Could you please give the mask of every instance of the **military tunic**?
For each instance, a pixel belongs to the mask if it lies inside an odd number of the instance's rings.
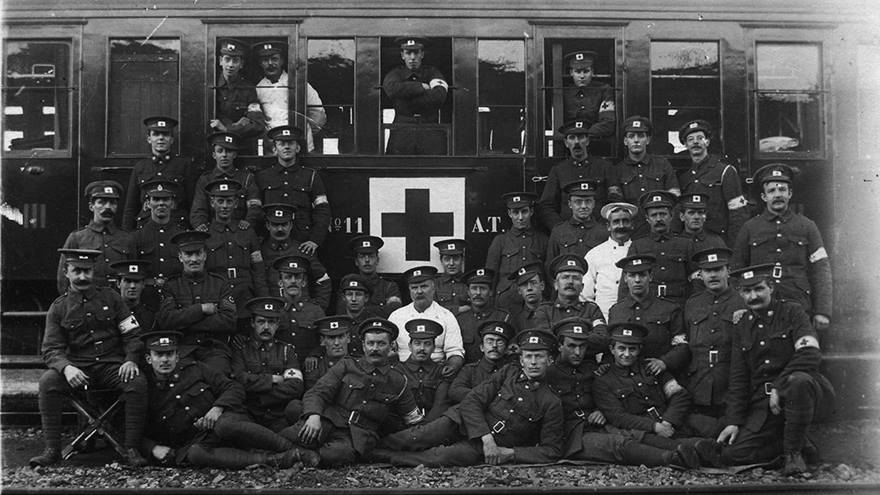
[[[606,351],[609,343],[606,320],[598,306],[594,303],[589,301],[583,302],[579,300],[571,303],[558,300],[554,302],[543,302],[536,311],[535,318],[535,328],[549,330],[557,322],[563,319],[573,317],[580,317],[591,323],[592,328],[587,335],[588,348],[587,355],[592,356]]]
[[[650,254],[657,258],[652,271],[651,290],[655,296],[662,297],[678,304],[683,304],[690,292],[690,284],[689,277],[695,270],[690,261],[693,253],[690,240],[675,234],[664,233],[664,234],[651,233],[649,236],[633,240],[627,255]],[[628,287],[625,281],[625,274],[621,273],[621,283],[618,287],[618,300],[624,299],[628,293]]]
[[[425,128],[424,124],[437,124],[439,110],[445,102],[448,90],[440,84],[426,90],[421,84],[428,84],[437,79],[445,81],[443,74],[433,66],[423,64],[419,69],[413,71],[404,66],[393,68],[384,78],[383,87],[394,106],[395,116],[394,121],[395,127],[391,129],[386,154],[399,154],[440,155],[447,153],[447,136],[445,130],[434,127]]]
[[[611,307],[609,314],[609,323],[625,322],[642,324],[649,330],[649,334],[645,337],[640,357],[645,358],[656,358],[662,360],[666,365],[668,370],[675,375],[684,368],[690,357],[687,338],[687,331],[684,321],[681,306],[666,300],[649,295],[644,301],[638,302],[630,295],[620,302]]]
[[[423,410],[428,421],[436,418],[443,414],[448,406],[447,398],[450,382],[442,376],[443,366],[429,359],[427,362],[416,362],[411,358],[406,361],[395,366],[406,375],[408,387],[412,393],[418,407]]]
[[[105,225],[91,221],[87,226],[68,235],[62,247],[66,249],[88,249],[101,251],[102,255],[97,257],[94,267],[94,284],[101,286],[113,285],[116,280],[115,271],[108,266],[115,262],[134,258],[134,249],[132,235],[116,227],[113,221]],[[61,295],[68,289],[69,281],[65,275],[66,267],[65,257],[60,255],[57,272],[57,287]]]
[[[439,304],[450,311],[455,315],[459,315],[459,307],[469,305],[467,286],[459,279],[459,276],[454,276],[444,273],[435,277],[435,293],[434,300]]]
[[[590,135],[599,138],[605,138],[613,135],[615,131],[616,121],[614,90],[608,85],[592,79],[586,86],[574,86],[566,87],[563,91],[564,123],[576,120],[582,120],[590,123]]]
[[[661,190],[680,190],[679,183],[675,172],[669,161],[665,158],[647,154],[641,161],[634,161],[628,156],[611,168],[609,174],[609,201],[622,201],[638,206],[640,197],[648,191]],[[638,238],[648,232],[648,228],[643,211],[639,210],[632,220],[632,229]]]
[[[332,290],[330,280],[325,267],[316,256],[303,253],[299,248],[301,243],[293,238],[285,241],[277,241],[268,237],[262,242],[261,253],[267,273],[267,286],[269,293],[274,294],[279,291],[279,282],[280,276],[278,270],[273,267],[274,263],[278,258],[294,255],[306,258],[309,262],[308,278],[310,282],[308,287],[304,289],[304,295],[321,307],[325,311],[329,306]]]
[[[362,338],[356,330],[365,320],[375,317],[385,317],[374,307],[364,307],[359,314],[353,315],[344,310],[341,314],[346,314],[354,320],[349,334],[350,342],[348,347],[350,356],[357,357],[363,356],[364,352]]]
[[[252,226],[245,230],[240,230],[237,223],[224,224],[214,219],[208,230],[211,235],[205,242],[207,257],[204,269],[227,278],[233,298],[238,303],[238,318],[247,318],[249,313],[244,306],[250,298],[269,295],[266,283],[266,273],[260,250],[260,242]]]
[[[513,311],[511,322],[517,331],[520,331],[528,329],[535,328],[537,324],[535,317],[538,308],[542,303],[547,302],[542,300],[537,303],[535,309],[531,309],[526,305],[524,300],[521,302],[518,309]]]
[[[507,231],[494,237],[487,253],[485,267],[496,272],[497,281],[495,285],[496,302],[498,306],[506,309],[512,307],[521,300],[514,281],[508,279],[509,275],[516,272],[520,267],[532,262],[539,262],[544,263],[547,249],[548,239],[546,235],[532,228],[524,229],[511,228]]]
[[[139,229],[133,233],[133,239],[134,249],[138,259],[149,261],[150,265],[149,277],[154,279],[157,285],[161,285],[170,278],[180,274],[182,269],[178,256],[178,246],[170,241],[173,236],[185,230],[173,222],[161,225],[150,219]]]
[[[196,169],[191,158],[182,156],[160,155],[152,155],[135,163],[129,180],[122,218],[122,227],[127,230],[133,231],[138,227],[140,222],[149,218],[150,214],[142,209],[145,199],[145,192],[142,188],[144,183],[157,179],[163,179],[174,183],[177,188],[175,200],[175,207],[172,211],[171,215],[173,219],[186,218],[188,215],[196,180]]]
[[[491,377],[508,363],[508,360],[503,358],[498,361],[493,361],[488,359],[484,356],[478,361],[465,364],[460,370],[453,380],[450,386],[448,396],[452,404],[460,403],[469,392],[478,385]]]
[[[481,340],[478,332],[480,325],[487,321],[501,321],[508,322],[511,318],[510,313],[502,309],[498,308],[485,307],[481,310],[471,306],[471,309],[461,313],[456,316],[461,332],[463,345],[465,353],[465,362],[469,363],[477,361],[482,357],[482,351],[480,350]]]
[[[688,299],[684,309],[684,316],[688,331],[688,342],[691,352],[691,359],[686,371],[685,385],[693,396],[695,405],[707,408],[723,410],[730,371],[731,348],[734,329],[733,315],[736,311],[747,308],[742,298],[733,288],[729,287],[719,294],[706,290],[698,293]]]
[[[319,245],[323,244],[327,236],[331,218],[331,211],[326,189],[322,179],[316,170],[296,164],[286,167],[277,162],[257,172],[255,178],[263,200],[263,204],[281,203],[295,205],[296,211],[291,236],[301,242],[312,241]]]
[[[249,222],[252,226],[256,226],[263,214],[260,205],[259,190],[256,185],[253,174],[249,170],[233,169],[229,174],[215,167],[209,171],[202,174],[198,179],[195,186],[189,220],[192,227],[197,228],[202,225],[208,226],[213,218],[213,212],[208,194],[205,190],[206,185],[214,180],[227,179],[239,182],[243,187],[239,192],[236,205],[232,215],[233,221],[237,222],[243,219]]]
[[[562,191],[562,187],[570,182],[578,179],[595,181],[599,183],[595,201],[595,211],[599,211],[605,203],[607,190],[609,184],[611,164],[602,158],[591,156],[580,162],[576,162],[571,158],[567,158],[553,166],[550,171],[540,199],[537,204],[536,213],[541,222],[550,231],[559,223],[571,217],[571,211],[568,205],[568,194]]]
[[[811,220],[788,209],[781,215],[776,215],[766,210],[746,223],[734,245],[734,255],[731,265],[735,268],[766,263],[775,263],[782,266],[773,274],[777,297],[800,302],[808,313],[830,316],[832,312],[832,281],[830,264],[821,235],[815,223]]]
[[[548,264],[559,255],[570,254],[583,258],[588,251],[602,243],[608,239],[608,232],[604,225],[600,225],[591,219],[587,219],[584,223],[573,218],[569,219],[553,227],[548,243],[546,258]],[[549,266],[547,271],[552,271]]]
[[[563,409],[565,446],[562,451],[565,457],[580,450],[584,431],[597,429],[587,425],[586,419],[596,408],[592,394],[592,387],[597,366],[594,360],[586,359],[579,366],[574,367],[567,363],[557,362],[550,366],[547,372],[546,380],[549,388],[560,397]]]
[[[402,303],[388,303],[388,299],[396,297],[402,301],[400,288],[396,282],[391,281],[374,273],[368,276],[366,275],[361,275],[365,282],[365,285],[370,289],[369,298],[365,306],[383,318],[387,318],[390,313],[402,306]],[[336,314],[340,314],[345,312],[345,303],[340,294],[337,298]]]
[[[220,75],[215,90],[216,108],[216,118],[226,127],[226,131],[235,133],[243,138],[242,148],[238,153],[247,154],[255,154],[256,150],[253,139],[258,136],[264,131],[265,125],[263,113],[257,95],[255,85],[249,81],[240,77],[230,82]],[[236,123],[244,116],[250,120],[243,124]]]
[[[256,422],[277,432],[288,426],[284,411],[290,401],[301,398],[304,391],[304,384],[301,378],[286,378],[280,383],[273,383],[272,375],[284,375],[287,370],[301,370],[294,347],[289,344],[274,340],[267,342],[260,341],[250,337],[241,349],[237,349],[233,352],[231,365],[233,376],[244,388],[246,393],[244,405],[249,414]]]
[[[276,336],[279,340],[293,345],[298,355],[303,357],[312,355],[319,345],[319,336],[313,324],[316,320],[325,316],[324,311],[317,305],[303,298],[295,302],[286,301]]]
[[[728,242],[732,242],[736,237],[740,229],[748,217],[747,204],[742,192],[739,175],[735,167],[727,164],[717,155],[708,155],[700,164],[692,165],[689,171],[683,174],[680,181],[682,186],[682,195],[695,194],[708,194],[706,229],[722,237]]]

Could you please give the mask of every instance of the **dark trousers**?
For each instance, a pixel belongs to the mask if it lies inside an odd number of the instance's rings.
[[[202,440],[190,446],[185,459],[194,466],[233,469],[240,469],[253,464],[265,464],[268,460],[268,453],[277,453],[293,448],[293,443],[267,428],[254,422],[245,414],[225,412],[218,419],[211,433]]]
[[[447,138],[445,129],[433,127],[422,127],[418,124],[398,124],[398,128],[391,129],[385,155],[447,155]]]
[[[317,450],[321,459],[320,466],[325,467],[333,467],[354,464],[359,458],[359,454],[353,442],[350,430],[346,428],[339,428],[322,418],[321,423],[321,431],[316,441],[306,444],[299,440],[299,434],[306,420],[299,420],[293,425],[281,431],[280,434],[294,443],[308,449]]]

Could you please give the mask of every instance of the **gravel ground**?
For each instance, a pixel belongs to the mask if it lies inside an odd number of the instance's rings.
[[[100,487],[131,488],[181,488],[186,487],[248,489],[275,488],[476,488],[480,487],[513,488],[664,486],[794,483],[880,483],[880,420],[824,424],[815,430],[813,436],[822,451],[822,462],[803,475],[789,478],[779,476],[777,470],[757,468],[737,474],[726,473],[714,474],[698,471],[683,471],[675,469],[615,466],[580,466],[563,464],[543,467],[523,466],[452,468],[393,468],[377,465],[362,465],[339,469],[316,469],[296,467],[279,471],[257,465],[239,472],[210,469],[154,468],[135,469],[119,464],[108,451],[77,456],[50,468],[26,468],[27,458],[42,449],[38,429],[4,429],[2,433],[3,447],[2,485],[6,488],[95,488]]]

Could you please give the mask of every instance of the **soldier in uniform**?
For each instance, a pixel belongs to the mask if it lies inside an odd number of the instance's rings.
[[[146,196],[150,217],[140,228],[133,233],[133,239],[134,249],[137,257],[150,262],[148,277],[146,281],[148,299],[160,299],[159,293],[167,280],[181,273],[181,265],[177,257],[178,252],[177,247],[170,241],[174,236],[184,230],[171,216],[173,204],[177,195],[177,188],[175,184],[164,179],[155,179],[142,184],[141,188]]]
[[[691,161],[690,169],[681,176],[681,191],[683,196],[698,193],[709,195],[705,229],[720,236],[728,243],[732,243],[748,216],[747,202],[742,193],[739,175],[735,167],[726,163],[719,155],[707,153],[712,135],[710,126],[705,120],[695,120],[686,123],[679,129],[679,139],[687,148]]]
[[[648,191],[665,190],[677,196],[681,194],[677,176],[669,161],[665,158],[648,153],[648,147],[651,142],[653,127],[649,119],[639,116],[632,116],[625,121],[622,128],[624,135],[623,143],[627,150],[627,156],[612,168],[608,191],[613,200],[637,205],[640,197]],[[643,215],[639,214],[633,220],[634,237],[641,237],[648,234],[648,227]]]
[[[569,459],[636,465],[657,466],[673,464],[691,467],[699,467],[699,460],[694,446],[689,444],[680,445],[673,449],[660,448],[638,442],[632,437],[604,431],[606,420],[601,410],[596,407],[593,398],[592,387],[597,369],[595,360],[585,359],[590,322],[578,317],[562,319],[554,325],[553,330],[558,342],[558,356],[547,372],[547,385],[561,398],[565,422],[563,432],[565,442],[562,452],[562,458]]]
[[[407,386],[411,391],[418,407],[424,412],[426,421],[431,421],[441,416],[449,406],[447,397],[451,379],[442,377],[442,366],[431,359],[435,345],[435,338],[441,334],[443,330],[442,326],[434,320],[426,319],[413,319],[405,323],[405,329],[409,335],[409,343],[410,357],[396,367],[407,377]],[[401,422],[387,430],[398,431],[407,427]],[[394,414],[390,422],[394,423]]]
[[[610,425],[609,431],[616,431],[626,435],[633,435],[643,443],[672,451],[687,438],[714,438],[717,433],[716,419],[691,413],[692,397],[667,370],[658,374],[647,369],[647,364],[640,356],[640,350],[649,329],[638,323],[620,323],[612,324],[610,328],[610,349],[614,362],[606,373],[596,378],[593,389],[594,399]]]
[[[275,432],[279,432],[289,426],[285,412],[290,402],[301,398],[304,391],[304,381],[298,358],[292,345],[276,340],[275,335],[278,329],[284,301],[276,297],[258,297],[247,301],[246,308],[252,314],[251,321],[252,332],[241,347],[234,349],[231,364],[233,378],[243,386],[246,394],[244,405],[251,419]]]
[[[469,306],[466,284],[460,280],[464,271],[464,254],[467,247],[467,241],[460,239],[446,239],[434,243],[440,254],[440,261],[443,268],[443,273],[438,275],[435,280],[436,286],[435,300],[442,306],[449,310],[455,315],[467,310]]]
[[[593,80],[593,67],[596,56],[595,52],[588,50],[583,50],[566,54],[565,59],[573,85],[564,89],[563,96],[564,118],[565,122],[580,120],[590,123],[589,132],[597,138],[606,138],[613,135],[616,123],[615,103],[614,90],[606,84]]]
[[[162,302],[156,320],[159,329],[177,329],[183,333],[180,343],[179,358],[185,363],[196,360],[226,375],[230,373],[230,358],[229,337],[236,331],[236,305],[226,278],[205,270],[205,264],[207,257],[206,242],[212,234],[199,231],[187,231],[176,235],[170,241],[178,246],[179,258],[183,269],[180,275],[171,279],[165,284]]]
[[[210,121],[210,127],[215,131],[235,133],[243,138],[242,149],[248,154],[256,154],[255,138],[264,132],[265,118],[253,83],[244,78],[242,72],[247,47],[242,41],[228,38],[218,40],[219,55],[218,60],[221,70],[217,78],[217,85],[215,89],[215,100],[216,118]]]
[[[565,138],[564,144],[569,151],[569,156],[551,168],[538,205],[538,216],[545,229],[551,230],[559,223],[571,217],[571,212],[568,202],[568,194],[563,190],[563,186],[577,180],[586,180],[593,181],[597,187],[595,198],[596,205],[601,206],[605,203],[611,164],[605,160],[588,154],[588,149],[591,137],[590,124],[583,120],[577,120],[566,123],[558,130]]]
[[[315,169],[303,166],[298,156],[303,146],[303,137],[302,130],[294,126],[285,125],[273,128],[267,134],[274,144],[276,162],[256,173],[256,182],[265,204],[278,203],[290,204],[296,207],[292,237],[301,243],[299,248],[304,254],[313,255],[326,238],[331,217],[331,211],[324,182]]]
[[[726,248],[728,244],[719,236],[704,229],[709,196],[705,194],[697,193],[679,197],[679,218],[683,225],[681,236],[690,239],[692,244],[691,249],[692,254],[710,248]],[[695,293],[705,288],[696,267],[692,267],[695,271],[690,274],[693,292]]]
[[[245,399],[245,391],[239,383],[220,372],[201,363],[182,361],[177,349],[182,338],[179,332],[160,331],[142,336],[147,350],[147,361],[150,366],[147,376],[149,395],[149,407],[143,450],[154,460],[164,466],[190,464],[196,467],[208,467],[226,469],[240,469],[253,464],[263,464],[278,468],[289,468],[297,461],[313,466],[317,463],[316,454],[293,447],[291,442],[269,429],[252,421],[247,415],[242,404]]]
[[[442,326],[443,330],[435,339],[436,346],[431,358],[436,362],[443,364],[442,374],[444,378],[452,378],[464,364],[464,351],[460,326],[454,315],[434,301],[435,286],[433,280],[437,273],[437,269],[432,266],[419,266],[408,270],[404,273],[404,277],[407,281],[412,302],[392,312],[388,319],[399,328],[404,327],[406,322],[413,319],[432,319],[436,321]],[[402,362],[409,358],[409,335],[402,332],[396,338],[397,351]]]
[[[642,197],[640,204],[645,214],[651,230],[648,236],[633,240],[627,255],[650,254],[656,258],[654,275],[651,281],[651,290],[658,297],[665,298],[678,304],[683,304],[690,292],[690,279],[695,270],[691,269],[690,259],[693,253],[690,240],[673,233],[671,229],[671,216],[672,208],[677,198],[667,191],[651,191]],[[620,283],[618,291],[618,301],[626,298],[627,288],[625,283]]]
[[[516,285],[522,304],[513,311],[511,320],[517,330],[531,329],[536,327],[535,315],[538,308],[545,300],[544,296],[545,284],[545,273],[544,264],[540,262],[532,262],[521,266],[516,272],[512,273],[507,277]]]
[[[536,230],[532,223],[536,194],[531,192],[512,192],[502,195],[506,205],[508,215],[511,220],[511,227],[505,232],[494,236],[487,253],[485,267],[495,272],[497,277],[495,285],[497,298],[496,302],[499,307],[510,310],[522,304],[515,285],[509,277],[525,264],[532,262],[544,262],[547,248],[547,235]]]
[[[265,77],[258,82],[256,91],[265,119],[266,130],[270,130],[275,127],[288,125],[290,112],[289,97],[291,87],[288,74],[285,67],[287,44],[279,41],[263,41],[253,45],[254,53],[263,71]],[[306,150],[310,152],[314,150],[313,133],[313,127],[320,131],[326,123],[327,119],[322,100],[311,84],[306,83],[306,139],[307,145]]]
[[[609,314],[609,323],[638,323],[648,328],[648,333],[643,339],[640,355],[648,371],[655,375],[667,371],[676,376],[680,375],[690,356],[682,310],[680,306],[667,300],[654,295],[650,288],[656,258],[648,254],[626,256],[618,262],[617,266],[622,270],[628,290],[628,296],[611,307]]]
[[[563,186],[563,189],[568,196],[568,205],[571,212],[571,218],[553,227],[549,238],[546,256],[547,260],[551,260],[562,254],[573,254],[583,258],[589,250],[607,240],[607,230],[593,219],[592,214],[596,204],[595,200],[598,184],[591,181],[578,179]]]
[[[271,293],[277,293],[280,282],[279,274],[273,265],[276,260],[281,257],[295,255],[302,255],[310,261],[309,272],[309,283],[306,288],[306,296],[325,311],[329,306],[332,290],[332,283],[325,267],[315,255],[304,255],[299,248],[301,243],[290,235],[293,229],[296,212],[294,205],[279,203],[273,203],[264,206],[266,225],[269,235],[263,242],[261,248],[262,258],[268,274],[267,286]]]
[[[494,297],[493,282],[495,278],[494,271],[484,268],[479,268],[470,271],[464,275],[463,279],[467,286],[468,294],[471,305],[469,309],[456,316],[461,331],[463,345],[465,352],[465,362],[470,363],[479,360],[481,355],[481,344],[478,332],[479,328],[483,322],[491,320],[508,322],[511,318],[510,313],[494,305]]]
[[[206,188],[207,184],[220,179],[234,180],[242,185],[233,214],[233,219],[239,223],[239,229],[245,229],[250,226],[256,226],[262,213],[261,209],[262,203],[253,174],[248,169],[240,169],[235,166],[235,160],[239,149],[240,137],[234,133],[222,132],[210,135],[208,139],[216,165],[210,170],[202,174],[196,182],[190,214],[190,224],[197,230],[207,231],[211,220],[212,210]]]
[[[397,283],[380,276],[377,270],[380,260],[379,249],[384,245],[384,241],[379,237],[365,235],[352,238],[349,245],[354,254],[354,262],[360,276],[364,278],[367,286],[370,290],[370,295],[367,304],[368,309],[378,312],[380,316],[385,317],[402,305],[401,293]],[[342,313],[344,303],[340,300],[337,306],[337,313]]]
[[[555,339],[550,333],[528,329],[517,336],[521,354],[519,366],[513,365],[506,367],[473,389],[460,404],[447,410],[443,416],[429,423],[404,430],[383,438],[382,449],[373,450],[373,459],[406,466],[465,466],[483,463],[491,464],[520,463],[552,463],[559,459],[561,453],[563,421],[562,405],[559,398],[546,384],[546,373],[551,361],[551,354],[556,346]]]
[[[110,265],[117,275],[117,287],[120,295],[128,308],[135,317],[144,333],[153,330],[157,309],[152,301],[145,301],[143,297],[147,275],[150,271],[150,262],[141,260],[124,260],[115,262]]]
[[[361,323],[367,319],[381,316],[375,306],[368,306],[367,303],[370,298],[370,289],[364,278],[356,274],[349,274],[344,276],[340,283],[340,287],[341,295],[345,305],[344,314],[353,320],[351,327],[357,329]],[[349,354],[356,357],[361,357],[363,350],[363,346],[359,336],[356,332],[351,332],[349,336]]]
[[[299,422],[285,430],[284,435],[300,445],[319,451],[321,466],[330,467],[353,463],[367,455],[379,442],[378,431],[391,412],[397,413],[408,426],[423,421],[423,414],[417,407],[411,391],[407,387],[406,376],[389,362],[392,358],[392,344],[397,337],[398,329],[396,325],[382,318],[373,318],[362,323],[359,330],[364,343],[364,356],[360,358],[343,358],[320,379],[317,384],[306,392],[303,401],[304,411]]]
[[[225,276],[230,287],[233,298],[238,303],[238,329],[244,333],[247,326],[248,314],[244,306],[245,302],[254,297],[269,296],[267,284],[266,272],[260,249],[260,242],[252,226],[241,229],[239,224],[233,220],[233,212],[241,186],[238,182],[226,179],[220,179],[207,184],[206,188],[214,214],[208,231],[211,235],[205,242],[207,257],[205,265],[207,271]]]
[[[74,389],[86,389],[90,386],[114,388],[123,393],[125,414],[124,433],[125,462],[133,466],[144,466],[148,462],[138,453],[144,428],[144,416],[147,406],[146,382],[137,365],[142,347],[139,339],[139,324],[118,293],[109,288],[96,286],[93,279],[96,260],[102,253],[96,250],[60,249],[65,268],[64,273],[69,282],[69,289],[53,302],[48,311],[42,346],[43,360],[49,369],[42,374],[39,383],[39,403],[45,447],[44,452],[28,460],[31,467],[48,466],[61,460],[61,428],[62,410],[66,396]]]
[[[427,41],[419,37],[396,38],[395,42],[400,48],[400,53],[403,64],[389,71],[383,82],[383,88],[389,99],[393,102],[395,115],[385,154],[394,155],[447,155],[447,136],[445,130],[437,128],[439,112],[447,97],[449,86],[441,72],[434,67],[423,63]]]
[[[178,192],[171,216],[175,222],[185,221],[188,214],[197,175],[193,160],[188,157],[170,154],[174,139],[173,132],[178,123],[174,118],[157,116],[147,118],[143,120],[147,132],[146,136],[151,148],[151,156],[135,163],[130,177],[123,211],[122,226],[125,230],[134,231],[151,215],[146,207],[147,191],[144,187],[147,182],[158,180],[168,181],[174,184]]]
[[[692,259],[699,268],[706,289],[690,297],[684,306],[684,317],[688,332],[688,343],[691,353],[691,359],[685,375],[684,384],[694,398],[694,412],[720,418],[725,412],[725,399],[730,371],[731,350],[734,328],[733,320],[736,313],[746,308],[742,299],[730,285],[728,265],[732,252],[729,248],[720,247],[707,249],[695,253]]]
[[[584,276],[583,281],[584,287],[581,293],[581,299],[595,302],[607,317],[611,306],[618,301],[618,292],[622,271],[615,264],[625,256],[632,242],[631,236],[633,231],[632,222],[638,207],[628,203],[610,203],[601,208],[601,215],[607,222],[607,231],[610,235],[605,241],[588,251],[584,258],[587,264],[587,271]]]
[[[459,404],[471,390],[493,376],[509,362],[508,344],[515,337],[515,328],[508,322],[488,320],[482,323],[479,328],[481,357],[479,361],[469,363],[463,366],[450,385],[448,395],[451,404]]]
[[[304,288],[307,283],[306,274],[310,265],[309,260],[302,256],[288,256],[277,259],[274,266],[279,273],[281,278],[282,297],[285,301],[278,334],[280,340],[294,345],[298,355],[302,357],[311,356],[318,345],[318,334],[314,327],[315,321],[326,316],[322,309],[304,296]]]
[[[746,222],[734,245],[733,267],[765,263],[775,263],[777,267],[773,274],[774,289],[779,297],[799,302],[812,317],[812,322],[816,330],[823,331],[829,327],[832,310],[832,280],[830,263],[821,234],[813,221],[793,211],[789,205],[792,195],[793,170],[784,164],[768,164],[755,173],[756,182],[760,182],[762,190],[761,198],[767,205],[762,213]]]
[[[93,283],[99,286],[115,285],[114,275],[109,265],[111,262],[135,258],[132,235],[118,228],[114,222],[118,206],[118,202],[123,187],[116,181],[92,181],[85,188],[85,196],[89,201],[88,208],[92,213],[92,217],[88,225],[69,234],[62,247],[64,249],[82,249],[97,250],[102,253],[96,260],[93,270]],[[57,272],[57,287],[60,294],[67,292],[69,281],[66,275],[67,269],[66,257],[60,255]]]
[[[537,327],[549,331],[558,322],[563,319],[573,317],[581,317],[590,323],[587,356],[593,357],[607,348],[607,326],[606,319],[597,305],[589,301],[580,301],[579,297],[583,287],[582,279],[587,267],[583,258],[572,255],[561,255],[551,263],[551,269],[555,276],[554,286],[557,296],[555,301],[542,303],[536,311],[535,320]]]
[[[770,283],[774,264],[766,264],[741,269],[731,273],[739,282],[739,292],[749,309],[734,322],[730,377],[726,418],[727,424],[717,439],[724,446],[720,453],[720,463],[725,465],[746,464],[769,461],[780,454],[784,455],[783,475],[798,474],[806,470],[803,452],[815,454],[815,447],[806,442],[810,422],[830,412],[833,405],[834,390],[826,378],[819,373],[821,354],[816,332],[802,306],[795,302],[774,298],[774,285]]]

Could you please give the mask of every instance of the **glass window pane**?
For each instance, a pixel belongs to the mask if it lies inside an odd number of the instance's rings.
[[[315,103],[307,102],[311,121],[312,112],[322,108],[325,116],[325,122],[322,127],[315,122],[311,122],[315,148],[313,152],[328,154],[347,154],[355,152],[354,129],[354,83],[356,48],[354,39],[333,39],[329,40],[312,39],[308,41],[308,82],[319,95],[320,102]]]
[[[693,42],[660,41],[651,43],[651,65],[652,75],[699,76],[719,76],[719,65],[718,44],[714,42]]]
[[[655,107],[701,107],[720,108],[719,80],[715,78],[661,78],[652,80],[652,102]]]
[[[802,93],[758,93],[757,116],[758,122],[757,127],[760,152],[778,153],[793,152],[814,152],[821,151],[821,95],[817,93],[806,94]]]
[[[520,153],[524,137],[525,73],[524,42],[519,40],[478,40],[478,91],[479,139],[480,153],[501,154],[513,154]]]
[[[798,44],[758,43],[757,48],[757,78],[759,90],[804,90],[811,91],[820,89],[821,83],[819,45]]]
[[[108,120],[107,124],[108,154],[140,154],[147,150],[142,122],[143,118],[154,115],[163,115],[176,118],[179,113],[179,65],[180,43],[179,39],[110,39],[110,64],[108,86]]]
[[[5,41],[4,49],[6,76],[3,91],[3,151],[22,150],[69,150],[70,114],[70,42]]]
[[[877,158],[878,149],[876,137],[880,134],[880,46],[863,44],[858,46],[856,59],[858,71],[857,83],[858,99],[858,114],[855,119],[858,123],[857,127],[859,138],[859,156],[864,159],[870,159]]]

